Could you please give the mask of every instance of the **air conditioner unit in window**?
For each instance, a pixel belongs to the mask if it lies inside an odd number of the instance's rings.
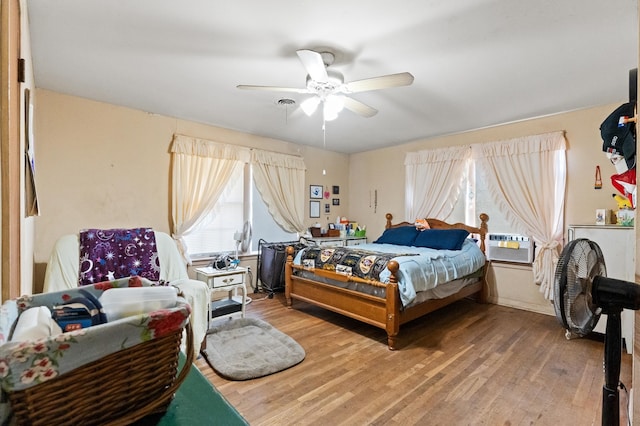
[[[529,264],[533,263],[535,245],[532,239],[527,236],[512,234],[499,234],[488,234],[487,257],[490,260]]]

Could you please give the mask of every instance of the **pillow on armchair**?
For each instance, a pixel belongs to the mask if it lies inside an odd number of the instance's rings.
[[[172,238],[164,232],[154,231],[157,247],[158,260],[160,267],[160,275],[159,279],[179,288],[192,308],[191,318],[195,344],[194,348],[197,356],[200,348],[200,343],[204,340],[207,329],[207,323],[210,292],[206,283],[189,278],[185,262]],[[80,250],[78,234],[69,234],[59,238],[55,244],[47,266],[45,274],[43,292],[50,292],[76,288],[79,281],[79,268]],[[183,339],[183,348],[187,340]]]

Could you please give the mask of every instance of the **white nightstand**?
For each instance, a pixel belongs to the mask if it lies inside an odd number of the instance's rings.
[[[198,280],[206,282],[212,292],[228,291],[228,298],[218,299],[213,294],[210,302],[209,317],[209,321],[213,318],[232,314],[237,312],[241,312],[241,317],[245,317],[246,297],[246,289],[245,278],[247,269],[243,267],[238,267],[234,269],[224,269],[220,270],[212,267],[205,267],[201,268],[195,268]],[[239,303],[232,298],[234,291],[239,289],[243,291]]]

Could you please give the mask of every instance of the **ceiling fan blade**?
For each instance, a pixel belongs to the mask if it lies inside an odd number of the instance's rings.
[[[310,93],[308,89],[304,88],[296,88],[284,87],[270,86],[248,85],[237,85],[237,89],[250,90],[255,90],[270,91],[283,92],[302,93],[307,94],[305,93]]]
[[[297,52],[298,56],[303,64],[309,76],[314,80],[318,82],[328,82],[328,76],[326,68],[320,53],[310,50],[298,50]]]
[[[377,114],[377,110],[359,101],[349,97],[345,95],[344,100],[344,107],[361,116],[368,118],[373,116]]]
[[[343,84],[341,91],[345,93],[354,93],[366,91],[383,89],[387,88],[411,85],[414,79],[413,75],[407,72],[402,73],[392,74],[355,81]]]

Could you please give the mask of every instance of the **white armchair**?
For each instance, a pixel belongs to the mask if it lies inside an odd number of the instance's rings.
[[[192,309],[191,318],[194,340],[195,357],[197,357],[207,330],[207,321],[210,296],[210,291],[206,283],[188,278],[186,265],[173,239],[166,233],[154,231],[160,268],[160,279],[170,283],[181,290]],[[78,234],[69,234],[59,238],[55,244],[46,269],[43,291],[48,292],[58,291],[77,287],[79,275],[79,263],[80,251]]]

